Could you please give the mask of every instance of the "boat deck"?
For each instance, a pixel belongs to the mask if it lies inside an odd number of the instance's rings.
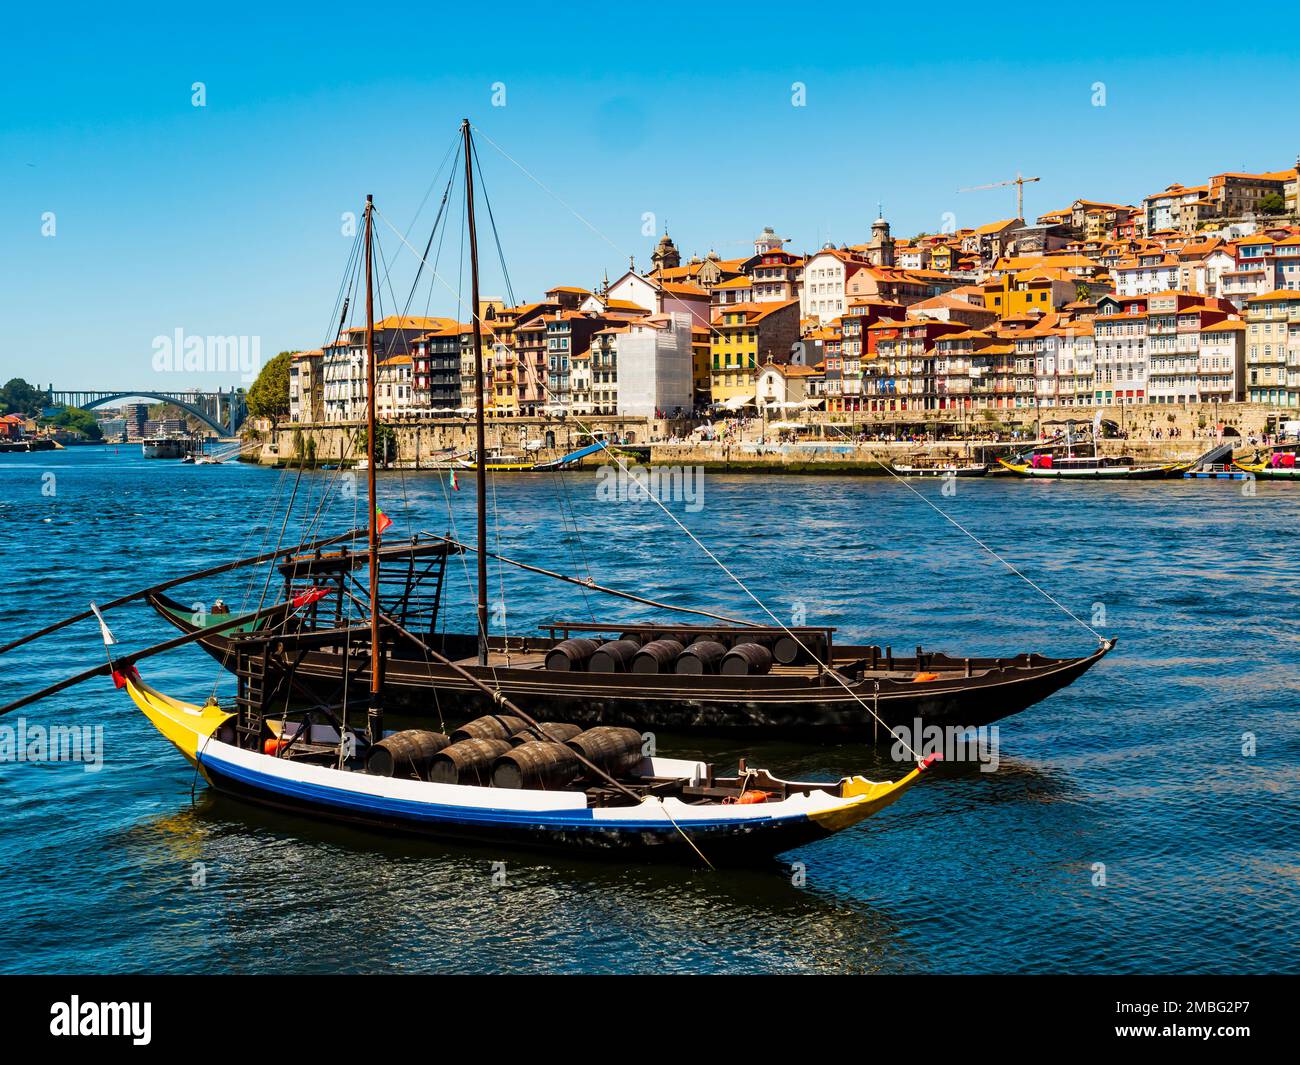
[[[510,651],[491,650],[488,655],[487,669],[525,669],[546,671],[545,660],[547,655],[540,651]],[[774,663],[764,676],[813,679],[819,674],[821,667],[816,663],[784,665]],[[914,670],[881,669],[863,671],[863,677],[874,680],[911,681],[918,675]],[[925,670],[926,674],[934,674],[940,680],[965,678],[964,670]],[[480,668],[477,655],[453,660],[454,665],[465,668]],[[839,664],[846,665],[857,661],[851,659]],[[853,680],[848,674],[841,673],[845,680]]]

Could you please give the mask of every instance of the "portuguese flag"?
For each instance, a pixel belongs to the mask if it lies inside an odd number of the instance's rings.
[[[449,481],[451,488],[458,491],[460,487],[458,480],[456,471],[454,469],[450,472]]]
[[[392,519],[387,516],[377,504],[376,509],[376,535],[382,535],[386,529],[393,524]]]

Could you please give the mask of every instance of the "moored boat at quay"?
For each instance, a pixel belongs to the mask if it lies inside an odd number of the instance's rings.
[[[141,440],[142,456],[147,459],[182,459],[196,452],[195,442],[192,438],[179,436],[159,436]]]
[[[310,712],[254,720],[241,710],[182,702],[147,685],[133,666],[124,665],[113,676],[137,706],[217,791],[261,805],[362,827],[439,839],[608,855],[630,860],[739,865],[769,858],[849,828],[894,802],[919,780],[936,756],[927,756],[898,781],[872,781],[858,775],[833,782],[789,782],[741,762],[735,775],[718,774],[711,764],[642,754],[643,738],[635,730],[602,728],[580,731],[500,714],[473,720],[450,736],[425,730],[406,730],[375,739],[336,716]]]
[[[478,662],[474,634],[433,633],[428,618],[409,612],[384,624],[382,672],[390,704],[413,716],[475,712],[480,702],[469,676],[498,685],[503,693],[551,717],[585,725],[612,724],[679,732],[745,733],[822,742],[849,739],[889,742],[889,729],[921,719],[927,723],[974,727],[1017,713],[1070,684],[1104,657],[1115,644],[1108,640],[1087,656],[1059,658],[1026,652],[998,657],[961,657],[917,648],[914,653],[896,654],[891,647],[834,644],[834,630],[753,626],[555,622],[545,637],[488,637],[487,662]],[[189,607],[159,591],[148,594],[147,602],[181,632],[192,635],[211,656],[237,673],[268,706],[291,692],[307,700],[328,699],[349,679],[367,677],[366,637],[327,611],[341,599],[336,582],[348,579],[285,562],[282,571],[332,589],[297,615],[291,628],[274,618],[251,626],[247,620],[206,616],[201,628]],[[723,652],[703,667],[696,662],[700,645],[712,643]],[[388,549],[387,567],[404,571],[402,549]],[[561,669],[556,662],[572,651],[576,657]],[[425,588],[420,597],[435,600],[441,593]],[[430,660],[431,650],[452,664]],[[365,555],[350,556],[364,566]],[[399,613],[400,603],[384,604]]]
[[[1300,449],[1300,444],[1291,443],[1277,446],[1269,449],[1257,451],[1253,461],[1238,461],[1233,464],[1244,473],[1265,480],[1293,481],[1300,480],[1300,467],[1297,463],[1297,453]]]
[[[1020,477],[1048,479],[1160,479],[1180,476],[1192,466],[1192,462],[1141,463],[1129,456],[1056,456],[1050,453],[1037,453],[1021,461],[998,460],[1001,467]]]
[[[982,477],[989,473],[989,467],[986,463],[964,462],[947,462],[938,459],[932,463],[920,462],[890,464],[888,468],[893,473],[901,477]]]

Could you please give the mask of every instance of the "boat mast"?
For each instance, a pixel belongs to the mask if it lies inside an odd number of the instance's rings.
[[[382,671],[382,649],[380,643],[380,630],[377,509],[376,482],[376,365],[374,344],[373,295],[373,196],[368,194],[366,199],[365,216],[366,332],[367,390],[367,471],[368,505],[368,560],[371,658],[370,667],[371,680],[367,717],[367,731],[370,742],[375,743],[383,738],[383,715],[381,703]]]
[[[462,121],[468,234],[470,258],[472,331],[474,352],[476,428],[476,452],[477,598],[479,665],[487,666],[488,660],[487,555],[486,532],[486,464],[482,336],[479,309],[479,282],[477,244],[475,223],[471,133],[469,119]]]

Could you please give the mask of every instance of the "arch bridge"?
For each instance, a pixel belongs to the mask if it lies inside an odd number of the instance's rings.
[[[50,405],[58,407],[74,407],[88,410],[133,398],[138,398],[169,403],[194,416],[220,435],[233,437],[247,417],[245,394],[236,389],[207,392],[195,390],[168,392],[129,390],[103,391],[96,390],[58,391],[51,389],[48,393]]]

